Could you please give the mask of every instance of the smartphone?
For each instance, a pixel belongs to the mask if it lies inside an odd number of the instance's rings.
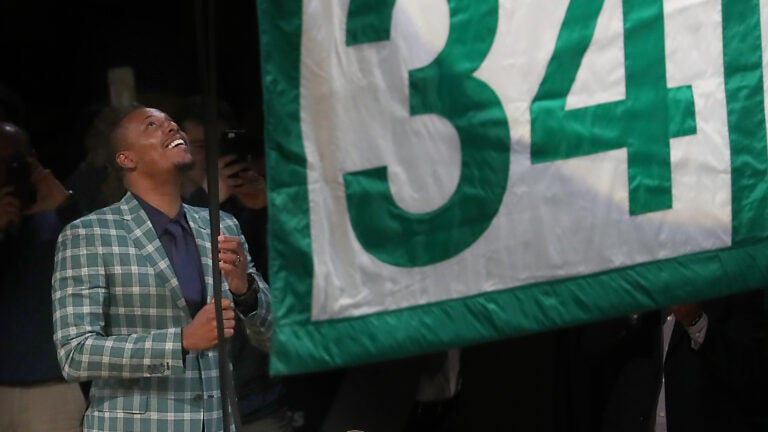
[[[244,130],[225,130],[222,135],[219,142],[220,144],[219,150],[221,156],[230,155],[234,155],[238,156],[236,160],[239,161],[244,161],[252,159],[253,149],[253,144],[249,138],[248,133]]]

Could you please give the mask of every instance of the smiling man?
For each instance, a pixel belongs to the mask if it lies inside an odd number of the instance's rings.
[[[67,226],[58,239],[53,286],[55,341],[63,374],[69,380],[93,380],[89,407],[84,418],[84,431],[222,431],[221,396],[218,373],[217,332],[212,296],[212,267],[208,210],[182,204],[180,190],[182,175],[193,164],[185,134],[163,111],[143,107],[126,114],[111,135],[111,143],[128,192],[120,202],[93,213]],[[223,302],[225,337],[232,336],[235,326],[234,306],[244,317],[251,341],[267,348],[271,332],[271,305],[269,289],[252,264],[236,220],[222,212],[218,259],[225,286]]]

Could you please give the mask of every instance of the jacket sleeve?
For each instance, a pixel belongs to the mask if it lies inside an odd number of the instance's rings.
[[[247,315],[243,317],[249,341],[257,347],[265,351],[269,351],[271,344],[271,338],[273,325],[272,318],[272,310],[270,289],[259,273],[255,271],[255,275],[259,288],[256,309]]]
[[[52,281],[54,341],[64,377],[68,380],[86,380],[100,378],[133,378],[184,373],[181,345],[181,328],[175,328],[125,335],[108,335],[107,320],[115,317],[109,317],[110,295],[103,258],[100,249],[101,240],[95,228],[75,222],[66,227],[59,237],[56,249],[54,274]]]
[[[270,288],[256,269],[249,253],[247,243],[235,218],[228,213],[222,212],[222,230],[229,235],[233,235],[239,237],[242,245],[246,252],[248,265],[248,272],[255,276],[259,288],[255,301],[249,301],[245,308],[242,307],[236,303],[238,315],[244,322],[248,338],[251,343],[257,347],[265,351],[269,351],[271,343],[271,339],[273,326],[272,315],[272,305]]]

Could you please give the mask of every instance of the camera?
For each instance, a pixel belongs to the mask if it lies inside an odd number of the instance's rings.
[[[252,158],[254,147],[251,141],[248,133],[244,130],[224,130],[220,139],[220,156],[231,155],[237,155],[237,161],[246,161]]]
[[[13,186],[13,190],[12,195],[18,199],[22,210],[29,208],[36,200],[36,191],[34,186],[31,181],[32,169],[28,159],[22,152],[15,152],[11,158],[6,162],[5,173],[4,186]]]

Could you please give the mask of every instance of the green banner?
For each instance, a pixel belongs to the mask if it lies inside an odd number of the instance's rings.
[[[768,13],[758,0],[644,1],[561,0],[542,3],[456,0],[418,2],[371,1],[317,2],[263,0],[258,2],[265,104],[268,180],[270,277],[273,289],[275,322],[271,367],[275,374],[298,373],[405,356],[579,324],[691,300],[709,298],[764,286],[768,281],[768,155],[761,18]]]

